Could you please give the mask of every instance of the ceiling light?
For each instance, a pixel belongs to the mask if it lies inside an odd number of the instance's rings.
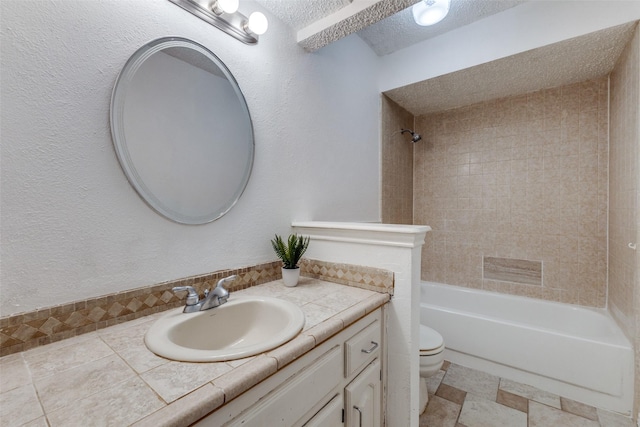
[[[417,3],[412,7],[412,11],[415,22],[419,25],[423,26],[427,26],[435,24],[441,21],[448,14],[451,0],[423,0]]]

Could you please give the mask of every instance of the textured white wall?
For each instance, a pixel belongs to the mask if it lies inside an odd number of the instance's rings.
[[[465,26],[382,57],[380,72],[380,88],[382,92],[431,78],[460,70],[607,28],[640,19],[640,0],[588,0],[584,1],[568,0],[538,1],[529,1],[498,14],[493,15]]]
[[[1,34],[1,121],[0,230],[1,236],[0,307],[2,316],[221,269],[239,267],[274,260],[269,241],[274,233],[288,233],[291,220],[330,220],[375,221],[379,219],[379,160],[377,58],[355,35],[310,55],[298,47],[288,29],[270,15],[270,29],[257,46],[246,46],[165,0],[70,1],[3,0],[0,4]],[[204,226],[185,226],[168,221],[151,210],[130,187],[115,157],[109,129],[109,101],[117,74],[133,51],[152,39],[170,35],[188,37],[206,46],[222,59],[235,76],[247,100],[255,128],[256,146],[255,165],[249,185],[239,203],[223,218]],[[240,10],[245,13],[260,7],[244,0]]]

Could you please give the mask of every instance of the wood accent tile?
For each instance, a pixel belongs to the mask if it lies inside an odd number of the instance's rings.
[[[537,402],[531,401],[529,407],[529,414],[528,418],[529,422],[528,427],[547,427],[551,426],[574,427],[600,427],[600,422],[591,420],[552,407],[541,404]]]
[[[598,416],[596,408],[591,406],[562,397],[560,399],[561,403],[561,407],[563,411],[571,413],[591,420],[598,421]]]
[[[437,396],[431,396],[427,404],[427,408],[421,417],[419,426],[422,427],[438,426],[445,427],[449,426],[451,427],[455,426],[461,409],[460,405],[439,397]]]
[[[498,392],[496,402],[509,407],[523,412],[528,413],[528,399],[499,389]]]
[[[446,384],[441,383],[436,392],[436,395],[457,404],[462,405],[465,399],[467,393],[464,391]]]
[[[532,285],[542,285],[542,262],[507,258],[483,257],[483,271],[484,279],[496,280],[500,281],[520,283]]]

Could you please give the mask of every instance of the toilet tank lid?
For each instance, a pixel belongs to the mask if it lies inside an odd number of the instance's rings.
[[[443,346],[444,342],[443,337],[436,331],[424,325],[420,325],[420,350],[423,351],[428,350],[432,350]]]

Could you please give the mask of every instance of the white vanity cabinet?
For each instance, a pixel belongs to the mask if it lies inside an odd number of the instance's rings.
[[[384,343],[383,307],[364,317],[299,358],[276,373],[193,425],[200,427],[238,426],[247,427],[331,427],[354,426],[378,427],[382,425],[382,390]]]
[[[343,414],[344,400],[343,393],[341,392],[333,397],[325,406],[308,421],[304,425],[304,427],[343,427]]]
[[[345,425],[348,427],[381,426],[381,393],[380,364],[379,359],[377,359],[372,363],[345,388],[345,405],[346,421]]]

